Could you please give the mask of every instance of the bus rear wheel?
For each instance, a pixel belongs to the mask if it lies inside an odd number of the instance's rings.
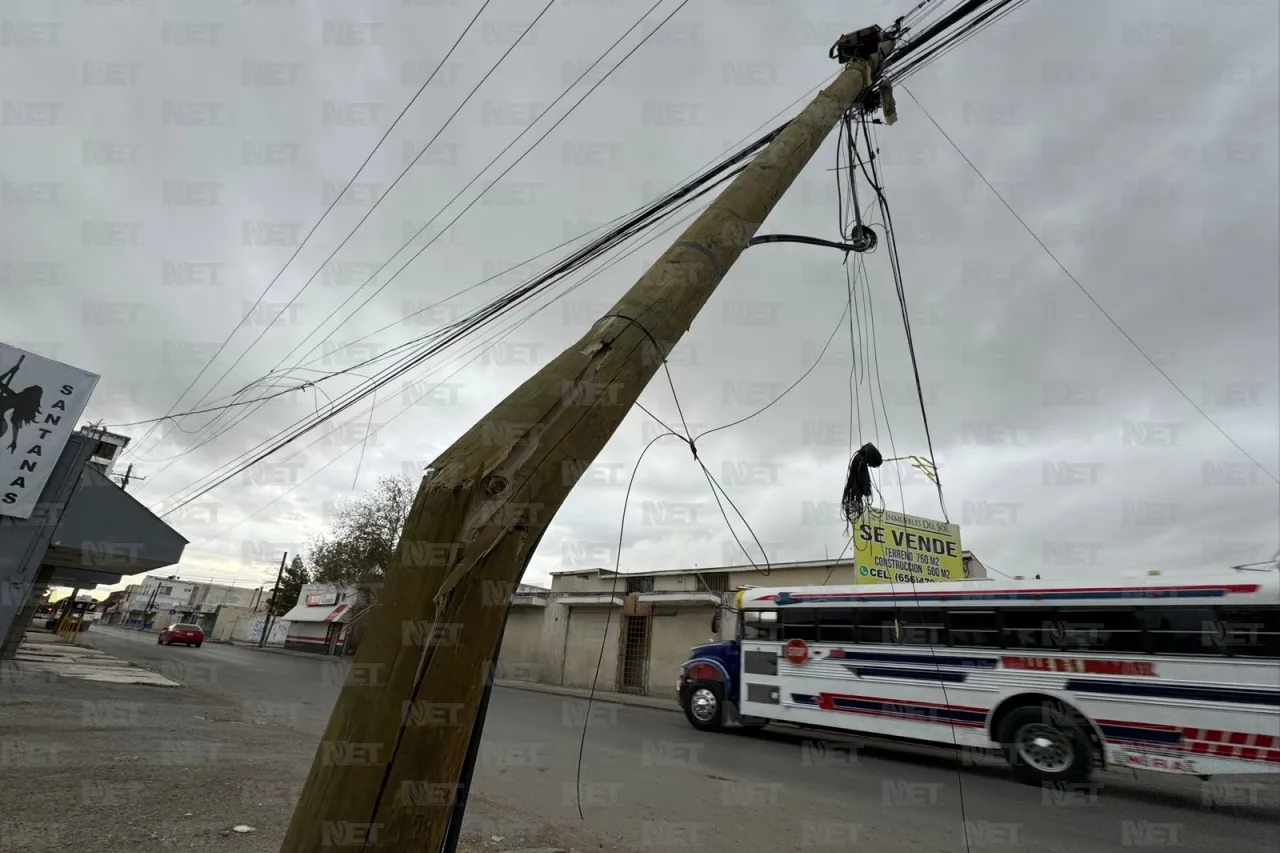
[[[703,731],[717,731],[721,729],[723,721],[723,688],[719,683],[708,681],[695,681],[687,687],[682,705],[687,719],[694,728]]]
[[[999,739],[1005,751],[1007,760],[1015,778],[1027,784],[1086,783],[1092,774],[1092,751],[1085,733],[1065,709],[1039,706],[1025,706],[1011,711],[1001,726]]]

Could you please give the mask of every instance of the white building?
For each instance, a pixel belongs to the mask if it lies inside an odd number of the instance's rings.
[[[350,645],[348,627],[359,606],[357,590],[330,584],[313,583],[302,586],[295,606],[280,618],[280,622],[287,623],[284,649],[322,654],[345,654]]]
[[[262,599],[262,589],[196,581],[187,581],[175,576],[162,577],[145,576],[141,583],[129,586],[124,600],[119,609],[115,623],[140,628],[160,629],[176,622],[195,623],[210,631],[221,605],[255,608]]]

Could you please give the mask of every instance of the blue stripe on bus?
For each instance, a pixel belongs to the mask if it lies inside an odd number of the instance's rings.
[[[967,667],[994,670],[998,668],[999,659],[995,657],[988,658],[948,655],[915,654],[854,652],[842,649],[837,649],[827,653],[831,659],[896,663]]]
[[[946,602],[959,601],[1043,601],[1066,600],[1121,600],[1167,598],[1214,598],[1225,597],[1229,591],[1225,589],[1189,589],[1185,590],[1156,590],[1083,592],[1077,591],[1049,592],[970,592],[964,593],[950,592],[940,593],[918,592],[891,595],[858,593],[828,594],[810,594],[783,592],[777,594],[776,605],[780,607],[810,604],[862,601],[871,603],[905,601],[909,602],[930,601]]]
[[[1133,681],[1120,681],[1100,679],[1068,679],[1065,685],[1065,690],[1078,693],[1175,699],[1236,704],[1266,705],[1280,707],[1280,691],[1262,689],[1164,685]]]
[[[858,677],[877,677],[910,680],[921,680],[954,683],[960,683],[965,681],[968,673],[934,669],[916,669],[876,667],[845,666]]]

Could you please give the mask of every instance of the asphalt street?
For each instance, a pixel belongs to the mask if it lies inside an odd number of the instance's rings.
[[[1009,782],[1000,766],[963,766],[947,752],[856,741],[812,740],[803,733],[787,731],[706,736],[692,730],[679,713],[596,702],[588,712],[585,700],[497,688],[491,701],[475,789],[488,802],[512,804],[512,814],[533,812],[551,820],[579,823],[579,805],[592,832],[626,849],[667,851],[688,847],[717,850],[770,851],[871,848],[904,853],[948,853],[976,849],[1094,853],[1169,846],[1205,853],[1275,853],[1280,847],[1280,779],[1220,779],[1207,782],[1179,777],[1106,773],[1090,789],[1046,791]],[[93,626],[94,646],[240,704],[247,713],[289,722],[305,736],[319,737],[341,683],[343,661],[308,659],[238,647],[207,644],[199,649],[157,646],[154,635]],[[487,818],[482,835],[519,838],[525,828],[518,821]],[[585,729],[581,776],[576,765]]]

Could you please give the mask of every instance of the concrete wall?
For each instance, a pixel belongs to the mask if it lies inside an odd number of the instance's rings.
[[[543,607],[513,606],[509,612],[498,664],[497,678],[517,681],[538,682],[542,676],[542,641]]]
[[[570,611],[564,658],[562,686],[586,689],[594,689],[614,692],[617,688],[619,640],[621,618],[618,608],[594,607],[572,607]]]
[[[570,608],[552,598],[542,610],[540,656],[537,663],[540,670],[539,683],[553,685],[563,685],[564,659],[568,636]]]
[[[647,693],[652,696],[674,697],[679,665],[685,661],[691,648],[713,639],[710,625],[714,611],[713,606],[656,609],[650,623],[650,643]]]
[[[229,606],[248,608],[254,605],[259,592],[256,588],[217,584],[206,584],[196,583],[192,593],[195,603],[206,607]]]
[[[729,589],[734,590],[742,586],[770,587],[779,586],[840,585],[851,585],[856,583],[856,569],[848,563],[840,564],[831,563],[799,568],[789,568],[773,571],[767,576],[749,567],[744,571],[730,573]]]
[[[224,605],[219,610],[215,621],[211,629],[206,633],[209,640],[217,642],[228,642],[233,639],[233,635],[238,623],[243,622],[248,623],[253,621],[255,615],[248,607],[228,605]]]
[[[846,558],[843,562],[829,561],[815,561],[799,566],[777,566],[768,575],[749,566],[734,571],[713,573],[728,574],[727,588],[732,591],[744,586],[851,585],[857,583],[855,566]],[[598,576],[595,569],[579,573],[554,575],[552,579],[552,592],[559,594],[598,594],[613,591],[623,595],[626,588],[626,576]],[[699,591],[697,569],[688,569],[685,573],[654,574],[654,591]],[[964,564],[967,576],[975,579],[987,577],[987,572],[982,563],[969,552],[965,552]],[[644,572],[634,572],[633,576],[644,576]]]
[[[855,583],[855,568],[847,562],[837,564],[833,561],[808,564],[802,567],[778,567],[767,576],[749,566],[739,571],[721,572],[715,574],[728,574],[727,588],[733,591],[742,586],[815,585],[827,584],[832,585]],[[552,576],[552,592],[558,594],[603,594],[612,590],[621,595],[626,590],[626,577],[597,576],[595,569],[586,572]],[[654,582],[654,591],[681,591],[696,592],[700,589],[695,569],[689,569],[689,573],[652,575]],[[635,572],[634,576],[644,576],[644,572]]]

